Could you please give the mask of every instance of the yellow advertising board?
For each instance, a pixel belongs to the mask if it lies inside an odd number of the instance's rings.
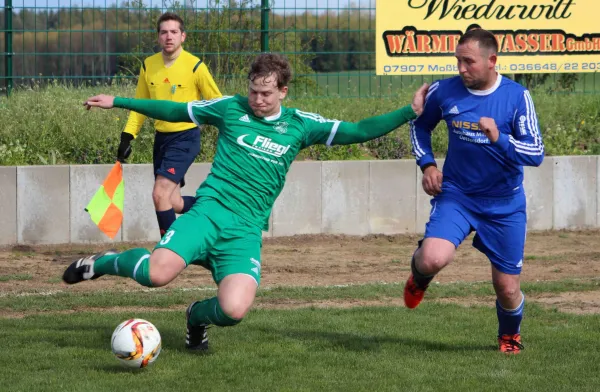
[[[502,73],[549,73],[594,72],[600,71],[600,0],[376,0],[376,70],[378,75],[429,75],[458,73],[454,53],[461,35],[471,26],[475,25],[495,33],[499,47],[497,70]]]

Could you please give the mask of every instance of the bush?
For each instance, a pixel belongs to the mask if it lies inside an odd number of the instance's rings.
[[[10,98],[2,98],[0,105],[0,165],[91,164],[114,163],[120,134],[126,123],[128,114],[126,110],[94,110],[86,112],[82,104],[87,97],[101,93],[133,97],[135,86],[129,82],[92,87],[73,87],[57,84],[42,88],[38,87],[16,90]],[[546,148],[547,155],[569,155],[600,154],[600,96],[581,94],[556,94],[541,88],[532,91]],[[328,118],[354,121],[393,110],[410,102],[413,87],[392,98],[365,98],[361,99],[339,98],[307,98],[289,99],[284,102],[287,107],[298,107],[305,111],[318,113]],[[298,159],[307,160],[388,159],[411,158],[408,125],[404,126],[383,137],[358,145],[329,147],[313,146],[301,152]],[[154,134],[151,120],[147,120],[137,138],[132,143],[133,151],[129,163],[151,163]],[[217,137],[217,130],[211,127],[205,127],[202,138],[202,150],[196,162],[204,162],[213,160]],[[433,134],[432,144],[436,157],[445,156],[447,149],[447,132],[445,124],[440,123]],[[240,90],[240,86],[218,80],[224,94],[231,94]]]

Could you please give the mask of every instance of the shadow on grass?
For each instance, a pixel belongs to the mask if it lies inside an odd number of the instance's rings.
[[[321,346],[332,348],[341,348],[350,351],[379,351],[383,346],[394,345],[405,348],[410,348],[425,351],[460,352],[497,350],[496,344],[476,344],[469,342],[452,344],[410,337],[380,336],[368,336],[363,334],[359,334],[325,331],[315,331],[296,329],[281,329],[262,327],[255,328],[250,327],[261,333],[268,334],[272,336],[277,335],[290,339],[304,341],[310,344],[317,344]]]
[[[496,350],[497,346],[493,344],[479,344],[471,342],[457,343],[447,343],[408,336],[388,336],[328,331],[321,331],[305,329],[268,327],[246,324],[235,328],[242,328],[262,335],[274,337],[279,336],[283,338],[297,340],[327,348],[339,348],[351,351],[378,351],[384,346],[395,345],[405,348],[430,351],[462,352]],[[78,347],[87,348],[110,349],[110,341],[113,330],[112,322],[110,326],[94,324],[80,324],[75,327],[59,326],[52,329],[64,331],[74,328],[74,334],[51,334],[44,339],[60,347]],[[204,356],[210,356],[213,351],[191,351],[185,348],[185,329],[182,324],[181,328],[160,328],[163,347],[173,352]],[[217,331],[219,327],[212,327],[209,331],[209,336]],[[85,334],[85,339],[78,339],[72,335]]]
[[[116,364],[108,364],[100,367],[100,370],[106,373],[123,374],[142,374],[151,369],[153,365],[150,365],[150,367],[141,369],[133,368],[128,368],[122,365],[115,363]],[[116,358],[115,361],[116,362]]]

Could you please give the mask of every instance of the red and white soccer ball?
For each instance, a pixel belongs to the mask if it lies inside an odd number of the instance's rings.
[[[156,360],[161,350],[161,337],[157,328],[151,323],[142,319],[130,319],[123,322],[117,326],[112,335],[111,344],[112,351],[121,364],[127,367],[134,368],[143,368],[148,366]]]

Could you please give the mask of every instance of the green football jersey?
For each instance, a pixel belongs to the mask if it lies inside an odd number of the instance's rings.
[[[196,101],[188,103],[188,111],[191,118],[197,125],[208,124],[216,126],[219,131],[216,151],[211,172],[196,193],[196,197],[211,197],[216,199],[232,211],[268,231],[268,219],[275,201],[283,188],[287,172],[300,150],[314,144],[332,144],[337,130],[341,122],[324,118],[320,115],[283,107],[278,115],[262,118],[254,115],[246,97],[235,95],[204,101]]]

